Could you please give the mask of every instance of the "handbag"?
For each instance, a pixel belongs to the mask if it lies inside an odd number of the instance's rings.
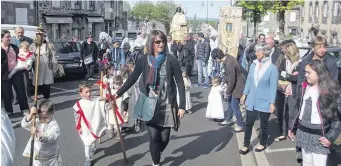
[[[156,96],[150,97],[146,96],[145,94],[141,92],[138,97],[137,101],[134,107],[133,119],[134,118],[144,122],[148,122],[152,120],[154,116],[154,114],[159,102],[159,95],[154,95]],[[160,80],[160,92],[163,88],[164,84],[164,77],[161,77]]]
[[[89,55],[84,57],[84,64],[87,65],[93,63],[93,58],[92,54]]]

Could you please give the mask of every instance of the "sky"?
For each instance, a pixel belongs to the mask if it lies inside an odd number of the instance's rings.
[[[196,17],[199,18],[206,18],[207,16],[207,0],[202,1],[194,0],[174,0],[175,3],[179,5],[186,10],[187,10],[187,12],[186,16],[189,17],[194,17],[196,13]],[[221,6],[230,6],[230,4],[231,2],[227,0],[216,0],[212,1],[208,1],[208,18],[219,18],[219,11]],[[131,1],[129,0],[131,7],[138,1]],[[149,0],[155,2],[158,0]],[[204,6],[202,6],[202,4],[204,1]],[[213,6],[210,5],[213,4]]]

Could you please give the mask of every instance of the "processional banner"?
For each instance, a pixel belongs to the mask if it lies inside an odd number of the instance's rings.
[[[219,14],[220,16],[218,32],[219,47],[226,55],[226,53],[235,57],[237,57],[238,51],[239,40],[242,30],[241,32],[242,24],[242,7],[231,7],[227,6],[225,7],[221,7],[220,10]]]

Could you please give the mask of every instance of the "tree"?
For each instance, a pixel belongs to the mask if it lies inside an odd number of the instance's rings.
[[[254,40],[255,40],[257,33],[256,31],[257,23],[260,23],[262,18],[266,15],[269,10],[271,10],[273,3],[272,1],[261,0],[255,1],[256,0],[252,1],[242,0],[238,2],[239,6],[245,8],[245,16],[251,19],[250,20],[252,23],[253,21],[254,31]]]
[[[164,24],[168,33],[170,25],[170,24],[176,8],[176,4],[172,1],[158,1],[155,5],[150,1],[141,1],[137,3],[136,3],[131,12],[130,11],[130,15],[132,15],[136,17],[140,20],[147,21],[152,20],[152,19],[160,22]]]
[[[173,1],[158,1],[155,6],[154,10],[152,12],[153,18],[158,21],[159,21],[165,25],[167,33],[169,32],[171,22],[177,6],[176,5]]]
[[[130,14],[136,17],[140,20],[147,21],[153,18],[152,13],[155,7],[153,3],[149,1],[138,1],[130,12]]]
[[[292,0],[288,1],[276,0],[275,2],[274,0],[274,5],[272,6],[271,11],[275,13],[278,12],[279,21],[280,25],[279,24],[279,29],[282,34],[286,34],[284,33],[285,25],[285,11],[287,10],[291,10],[295,7],[299,5],[303,5],[304,4],[304,0]]]

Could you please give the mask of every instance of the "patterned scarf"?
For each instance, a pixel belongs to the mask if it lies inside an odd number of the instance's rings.
[[[148,75],[148,84],[152,85],[155,91],[156,88],[156,85],[158,77],[158,72],[161,66],[165,60],[166,59],[166,55],[162,54],[158,54],[160,55],[156,58],[153,55],[149,55],[148,57],[151,64],[150,69]]]

